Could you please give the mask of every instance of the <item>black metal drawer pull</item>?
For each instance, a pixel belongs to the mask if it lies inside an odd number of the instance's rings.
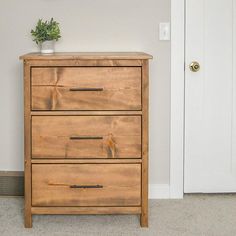
[[[103,91],[103,88],[70,88],[70,91]]]
[[[91,140],[96,139],[94,140],[103,139],[103,137],[101,136],[71,136],[70,139],[73,140]]]
[[[70,188],[79,188],[86,189],[99,188],[103,188],[103,186],[101,185],[70,185]]]

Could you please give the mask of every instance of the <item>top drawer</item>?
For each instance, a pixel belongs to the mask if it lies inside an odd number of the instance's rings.
[[[31,84],[32,88],[31,95],[31,109],[34,110],[110,110],[141,110],[141,67],[33,67],[31,71]]]

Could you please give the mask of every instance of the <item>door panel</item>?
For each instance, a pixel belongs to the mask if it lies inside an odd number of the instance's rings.
[[[235,146],[235,78],[234,74],[235,66],[235,25],[234,12],[236,2],[231,0],[188,0],[186,3],[186,65],[185,98],[185,157],[184,192],[232,192],[236,191]],[[188,65],[193,61],[199,61],[201,68],[199,72],[191,72]]]

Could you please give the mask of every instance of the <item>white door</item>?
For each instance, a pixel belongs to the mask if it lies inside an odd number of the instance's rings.
[[[185,193],[203,192],[207,193],[216,192],[236,192],[236,0],[186,0],[186,57],[185,80],[185,135],[184,190]],[[197,72],[192,72],[188,66],[194,61],[200,63],[200,70]],[[196,65],[193,69],[198,69]]]

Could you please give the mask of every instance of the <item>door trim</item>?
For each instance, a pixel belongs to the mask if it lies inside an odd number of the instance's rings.
[[[185,0],[171,0],[171,99],[170,138],[170,198],[183,198],[184,188],[183,182],[184,180],[184,137],[184,119],[185,83],[185,18]]]

